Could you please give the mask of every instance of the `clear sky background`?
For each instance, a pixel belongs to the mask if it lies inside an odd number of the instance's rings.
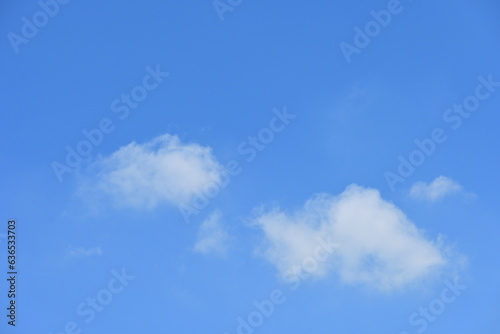
[[[123,2],[73,1],[48,8],[54,16],[40,15],[41,5],[33,0],[0,4],[1,208],[0,248],[4,255],[0,267],[5,277],[7,219],[18,220],[18,304],[16,329],[6,324],[7,282],[2,278],[0,326],[5,333],[381,333],[499,333],[500,302],[498,174],[499,167],[500,81],[500,3],[492,0],[430,1],[309,1],[220,1],[217,10],[211,1],[127,1]],[[186,219],[179,208],[191,208],[206,188],[229,174],[222,167],[235,160],[238,170],[210,201]],[[399,172],[401,157],[408,161],[418,147],[414,140],[428,142],[436,128],[441,134],[428,153],[414,153],[419,165],[404,175]],[[392,9],[391,18],[361,42],[356,27],[365,32],[377,11]],[[323,260],[312,257],[320,239],[333,241],[338,247]],[[73,166],[67,166],[67,152],[78,148],[89,151]],[[101,127],[107,130],[87,147],[83,132]],[[274,292],[275,300],[265,315],[253,303],[270,299]],[[123,270],[134,278],[124,284],[113,278]],[[473,111],[454,112],[454,105],[466,102]],[[35,19],[40,24],[36,33],[23,26]],[[252,149],[249,135],[265,140]],[[133,92],[142,101],[121,101]],[[358,50],[346,57],[345,44]],[[96,297],[99,311],[86,303]],[[399,178],[388,182],[388,174]]]

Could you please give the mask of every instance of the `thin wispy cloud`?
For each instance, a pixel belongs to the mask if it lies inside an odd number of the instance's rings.
[[[443,176],[439,176],[434,180],[430,183],[420,182],[415,183],[410,190],[410,197],[417,199],[431,201],[436,201],[449,195],[454,194],[460,193],[464,193],[463,187],[457,182],[449,178]]]
[[[145,208],[153,208],[162,203],[179,205],[187,202],[210,185],[217,181],[220,176],[221,166],[213,155],[210,147],[202,146],[196,143],[182,143],[178,137],[168,134],[164,134],[148,142],[141,144],[134,142],[122,147],[110,155],[101,158],[90,167],[97,172],[92,175],[87,175],[81,192],[106,194],[112,198],[116,203],[140,209]]]
[[[94,256],[99,256],[103,254],[101,247],[86,248],[84,247],[78,247],[73,249],[69,250],[67,256],[71,258],[78,258]]]
[[[263,244],[260,250],[267,260],[275,266],[281,275],[286,275],[290,269],[311,255],[319,240],[329,240],[336,244],[336,248],[327,261],[319,263],[319,268],[311,275],[323,277],[336,272],[341,281],[348,284],[359,284],[383,290],[388,290],[403,287],[438,272],[449,261],[438,241],[428,240],[424,235],[406,216],[398,207],[382,198],[377,190],[351,185],[338,196],[320,194],[307,201],[302,208],[290,214],[280,209],[265,211],[261,209],[253,223],[262,229],[264,236]]]
[[[228,251],[230,237],[228,232],[222,221],[222,216],[220,212],[216,211],[209,216],[200,226],[198,231],[197,240],[194,246],[194,251],[203,254],[214,254],[223,255]]]

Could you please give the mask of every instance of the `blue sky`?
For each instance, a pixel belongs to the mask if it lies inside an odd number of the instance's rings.
[[[19,267],[16,329],[8,325],[4,314],[0,327],[7,333],[230,333],[497,333],[500,291],[499,250],[498,165],[500,90],[500,5],[494,0],[425,1],[288,2],[284,1],[142,2],[111,3],[44,0],[2,4],[0,61],[1,139],[1,248],[6,249],[7,220],[17,219]],[[2,309],[10,302],[2,291]]]

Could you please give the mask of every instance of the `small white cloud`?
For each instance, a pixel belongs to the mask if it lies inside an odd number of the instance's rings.
[[[420,182],[415,183],[412,187],[410,191],[410,196],[416,199],[421,199],[431,201],[436,201],[446,196],[451,194],[463,192],[463,189],[461,185],[455,181],[443,176],[440,176],[430,183]]]
[[[269,262],[275,265],[284,278],[288,275],[297,275],[303,270],[318,278],[325,277],[328,273],[337,272],[343,283],[354,284],[362,284],[384,290],[403,287],[433,274],[448,261],[438,242],[427,240],[424,236],[399,208],[382,198],[377,190],[364,188],[356,185],[351,185],[337,197],[326,194],[320,194],[307,201],[303,207],[292,214],[288,214],[278,209],[258,213],[254,223],[264,231],[264,240],[261,251]],[[316,269],[308,271],[307,266]],[[317,259],[322,251],[321,259]]]
[[[73,258],[80,257],[99,256],[103,254],[101,247],[87,248],[82,247],[78,247],[78,248],[73,249],[68,252],[68,256]]]
[[[194,251],[204,254],[208,254],[212,253],[222,255],[226,253],[229,245],[229,235],[226,228],[221,221],[221,213],[218,210],[209,216],[200,226],[198,232],[197,240],[194,246]]]
[[[117,203],[131,206],[137,208],[153,208],[162,203],[167,203],[178,205],[186,203],[208,186],[219,180],[222,167],[213,155],[210,147],[204,147],[194,143],[186,144],[181,142],[177,136],[165,134],[143,144],[131,143],[119,149],[109,156],[101,158],[89,168],[98,171],[91,177],[87,176],[87,180],[82,187],[82,192],[96,192],[110,195]]]

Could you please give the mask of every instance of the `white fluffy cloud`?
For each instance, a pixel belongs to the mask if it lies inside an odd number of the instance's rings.
[[[119,203],[139,208],[152,208],[161,203],[180,205],[187,202],[209,185],[218,180],[220,176],[221,166],[213,155],[210,147],[205,147],[195,143],[186,144],[181,142],[177,136],[165,134],[143,144],[131,143],[119,149],[109,156],[102,158],[92,166],[98,171],[91,180],[85,186],[86,190],[98,191],[108,194]]]
[[[412,187],[410,191],[410,196],[417,199],[422,199],[430,201],[435,201],[440,199],[450,194],[462,192],[463,190],[462,186],[458,183],[444,176],[440,176],[430,183],[420,182],[415,183]]]
[[[303,207],[292,214],[288,214],[278,209],[258,213],[254,223],[264,231],[263,254],[279,271],[282,275],[297,274],[304,270],[315,276],[320,277],[335,271],[343,282],[350,284],[363,284],[385,290],[404,286],[427,276],[448,262],[437,243],[426,239],[424,236],[399,208],[382,198],[377,190],[364,188],[356,185],[351,185],[337,197],[326,194],[320,194],[307,201]],[[325,241],[336,246],[325,259],[324,253],[321,260],[316,261],[316,268],[313,272],[303,268],[307,263],[306,259],[319,256],[322,245]],[[302,267],[297,271],[297,265]]]
[[[212,253],[217,254],[225,254],[227,250],[228,246],[229,239],[229,235],[226,229],[221,221],[221,214],[218,210],[209,216],[200,226],[199,228],[197,240],[194,247],[194,251],[204,254],[208,254]]]

